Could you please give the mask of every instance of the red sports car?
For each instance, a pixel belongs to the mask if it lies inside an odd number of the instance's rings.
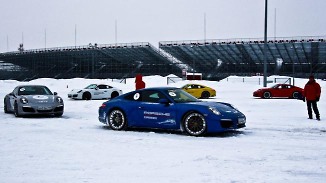
[[[263,88],[259,89],[253,93],[254,98],[255,97],[268,98],[274,97],[279,98],[292,98],[297,99],[303,95],[303,89],[299,87],[287,84],[277,84],[269,88]]]

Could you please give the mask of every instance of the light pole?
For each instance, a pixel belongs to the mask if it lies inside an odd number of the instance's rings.
[[[304,49],[300,46],[295,46],[295,43],[292,44],[294,45],[290,47],[293,57],[292,60],[292,77],[293,85],[295,85],[295,62],[297,59],[298,64],[300,60],[299,59],[298,53],[296,52],[304,51],[301,49]]]
[[[190,58],[192,59],[192,71],[193,75],[192,80],[194,80],[195,64],[195,59],[194,58]],[[195,48],[191,45],[190,47],[193,48]]]
[[[269,1],[265,0],[265,16],[264,31],[264,84],[263,84],[265,88],[267,85],[267,8],[268,2]]]
[[[294,76],[295,70],[294,72],[295,69],[294,64],[294,60],[293,58],[292,71],[292,76],[293,80],[292,78],[293,82],[293,87],[295,84]]]
[[[193,80],[195,80],[194,77],[195,73],[194,75],[195,69],[194,70],[195,67],[195,59],[193,59]]]

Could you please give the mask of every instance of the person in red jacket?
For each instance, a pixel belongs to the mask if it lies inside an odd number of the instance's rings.
[[[142,79],[142,75],[141,74],[137,74],[135,80],[135,84],[136,90],[140,89],[145,88],[145,83]]]
[[[309,79],[304,88],[304,96],[307,103],[307,107],[309,119],[312,119],[312,108],[314,112],[317,120],[320,120],[320,116],[319,111],[317,106],[317,102],[319,101],[321,93],[321,88],[319,84],[315,81],[314,76],[310,76]]]

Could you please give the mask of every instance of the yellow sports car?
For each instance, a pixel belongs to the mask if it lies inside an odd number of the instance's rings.
[[[201,98],[206,99],[210,97],[215,97],[216,95],[216,91],[213,89],[209,87],[203,85],[195,84],[187,84],[183,86],[182,89],[192,95],[197,98]]]

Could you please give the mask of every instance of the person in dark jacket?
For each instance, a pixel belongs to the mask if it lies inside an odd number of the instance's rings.
[[[310,76],[309,79],[304,88],[304,95],[307,105],[307,107],[309,119],[312,119],[312,108],[314,112],[317,120],[320,120],[320,116],[319,111],[317,106],[317,102],[319,101],[321,93],[321,88],[319,84],[315,81],[314,76]]]
[[[142,75],[141,74],[137,74],[135,80],[135,86],[136,90],[140,89],[145,88],[145,83],[142,79]]]

